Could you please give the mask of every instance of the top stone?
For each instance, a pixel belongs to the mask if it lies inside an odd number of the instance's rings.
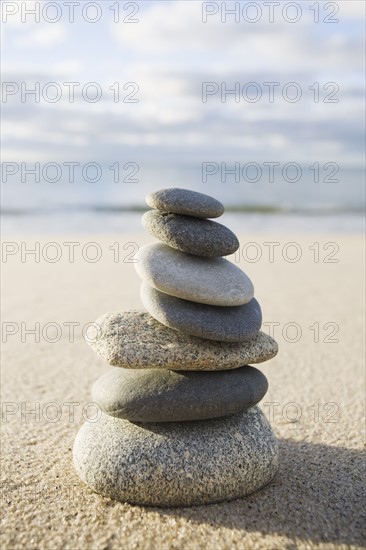
[[[161,189],[146,196],[146,203],[152,208],[157,209],[162,212],[180,214],[202,218],[215,218],[221,216],[224,211],[224,206],[217,200],[207,195],[197,192],[189,190],[177,188]]]

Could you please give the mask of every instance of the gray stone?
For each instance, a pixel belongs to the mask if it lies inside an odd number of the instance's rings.
[[[246,410],[260,401],[267,392],[268,384],[266,377],[256,368],[249,366],[244,366],[233,370],[210,372],[197,372],[150,369],[141,370],[114,368],[95,382],[92,392],[93,401],[97,403],[105,413],[115,417],[137,422],[167,422],[200,420],[230,415]]]
[[[137,272],[142,279],[151,286],[167,294],[184,299],[205,304],[221,306],[235,306],[242,305],[250,301],[254,295],[253,284],[244,272],[231,262],[223,258],[210,258],[191,255],[174,249],[162,243],[154,243],[142,247],[135,256],[138,261],[134,264]]]
[[[140,296],[144,306],[154,318],[166,326],[186,334],[206,339],[227,342],[242,342],[252,339],[257,335],[262,323],[261,309],[255,298],[246,304],[240,306],[224,307],[201,304],[170,296],[155,289],[143,282],[141,286]]]
[[[147,369],[151,368],[179,370],[204,370],[209,371],[234,369],[244,365],[261,363],[274,357],[278,351],[278,346],[274,339],[262,332],[249,342],[239,343],[220,342],[198,338],[180,333],[165,326],[145,312],[133,310],[124,312],[114,312],[105,314],[88,329],[86,336],[87,341],[98,355],[110,365],[127,368],[140,369]]]
[[[161,189],[146,196],[146,203],[152,208],[157,209],[163,212],[180,214],[203,218],[215,218],[221,216],[224,211],[223,205],[217,200],[205,194],[185,189],[177,188]]]
[[[84,424],[77,435],[73,450],[74,465],[79,476],[94,491],[108,497],[133,504],[167,507],[196,505],[235,499],[252,493],[270,481],[277,471],[278,463],[278,453],[276,440],[268,422],[257,406],[243,413],[217,419],[190,422],[137,424],[101,413]]]
[[[142,222],[145,229],[158,239],[170,246],[183,252],[196,255],[209,257],[216,256],[225,256],[233,253],[239,248],[239,241],[233,232],[225,226],[210,220],[202,219],[176,214],[161,213],[156,210],[150,210],[143,215]]]

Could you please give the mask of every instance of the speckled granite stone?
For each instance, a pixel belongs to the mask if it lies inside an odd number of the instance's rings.
[[[164,212],[181,214],[186,215],[203,218],[215,218],[221,216],[224,211],[223,205],[217,200],[205,194],[185,189],[177,188],[161,189],[146,196],[146,202],[150,207]]]
[[[189,422],[137,424],[101,413],[83,424],[77,436],[73,448],[74,464],[79,477],[95,491],[111,498],[134,504],[158,506],[186,506],[216,502],[242,497],[255,491],[270,481],[276,472],[278,463],[276,440],[268,422],[258,407],[253,407],[246,412],[218,419]]]
[[[200,256],[212,257],[217,256],[225,256],[233,253],[239,248],[239,241],[233,232],[223,225],[213,221],[175,214],[161,213],[156,210],[150,210],[143,215],[142,219],[142,223],[145,229],[158,239],[168,245],[183,252]]]
[[[87,341],[98,355],[110,365],[128,368],[141,369],[153,368],[179,370],[225,370],[237,368],[247,364],[264,362],[274,357],[278,351],[278,346],[274,339],[260,331],[257,337],[249,342],[241,343],[232,343],[212,341],[186,335],[166,327],[157,321],[146,312],[131,310],[132,311],[107,313],[98,319],[87,331]]]
[[[245,366],[234,370],[210,372],[176,371],[156,369],[146,369],[142,370],[114,368],[97,380],[92,388],[92,398],[106,414],[136,422],[169,422],[199,420],[224,416],[241,412],[258,403],[264,396],[268,388],[267,378],[256,368],[249,366]]]
[[[254,295],[254,287],[248,276],[233,263],[223,258],[212,258],[196,256],[179,251],[159,242],[142,246],[136,255],[137,262],[133,265],[140,277],[151,286],[167,294],[184,299],[200,303],[221,306],[235,306],[242,305],[250,301]]]
[[[255,298],[243,306],[224,307],[201,304],[170,296],[155,289],[143,282],[140,291],[141,300],[146,309],[156,320],[169,327],[186,334],[211,340],[229,342],[241,342],[250,340],[257,335],[262,323],[261,309]]]

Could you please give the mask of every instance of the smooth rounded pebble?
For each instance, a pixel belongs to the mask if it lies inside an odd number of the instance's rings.
[[[177,188],[161,189],[146,196],[146,202],[150,207],[163,212],[180,214],[203,218],[215,218],[221,216],[224,211],[224,206],[217,200],[205,194],[185,189]]]
[[[229,229],[223,225],[210,220],[202,219],[176,214],[161,213],[156,210],[150,210],[143,215],[142,219],[142,223],[145,229],[158,239],[168,245],[183,252],[195,255],[208,257],[225,256],[234,253],[239,247],[239,242],[235,234]]]
[[[140,289],[141,300],[146,309],[155,319],[168,327],[186,334],[206,339],[227,342],[241,342],[250,340],[258,334],[262,321],[261,307],[255,298],[246,304],[240,306],[224,307],[201,304],[170,296],[157,290],[143,282]]]
[[[227,371],[205,372],[173,371],[169,370],[149,369],[142,370],[114,368],[95,382],[92,391],[93,400],[98,404],[105,413],[115,417],[137,422],[170,422],[200,420],[225,416],[244,411],[259,402],[267,392],[268,384],[266,377],[256,368],[249,366],[244,366],[237,369]]]
[[[276,472],[278,464],[278,453],[276,440],[269,424],[261,411],[255,406],[246,412],[218,419],[189,422],[137,424],[121,419],[117,419],[102,413],[84,423],[77,435],[73,450],[74,464],[79,477],[95,491],[110,498],[133,504],[159,506],[189,506],[235,499],[252,493],[270,481]]]
[[[235,369],[244,365],[261,363],[274,357],[278,351],[278,346],[275,340],[261,331],[252,341],[240,343],[219,342],[182,334],[165,326],[156,320],[146,312],[132,310],[124,312],[114,312],[105,314],[89,327],[86,333],[86,339],[93,349],[104,361],[113,366],[136,369],[147,369],[151,368],[179,370],[208,371]]]
[[[134,265],[137,272],[144,282],[157,289],[167,294],[184,299],[205,304],[221,306],[235,306],[242,305],[250,301],[254,295],[254,287],[248,276],[233,263],[223,258],[204,258],[181,252],[162,243],[154,243],[141,247],[136,256],[137,261]]]

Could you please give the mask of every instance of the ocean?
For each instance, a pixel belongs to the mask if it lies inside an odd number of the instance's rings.
[[[211,195],[222,201],[225,206],[225,213],[222,221],[238,233],[249,232],[360,232],[364,230],[365,194],[365,178],[363,170],[348,168],[335,171],[334,167],[290,167],[286,172],[281,168],[271,174],[260,162],[261,171],[256,167],[243,173],[225,173],[221,166],[208,167],[211,171],[219,170],[214,175],[203,173],[202,164],[173,166],[160,165],[156,163],[142,168],[134,166],[120,167],[119,181],[115,183],[116,170],[108,166],[100,167],[99,171],[92,166],[83,176],[74,175],[74,182],[61,163],[61,178],[58,170],[50,168],[43,179],[41,166],[39,183],[35,181],[35,175],[18,173],[2,179],[1,203],[2,235],[102,234],[131,233],[143,231],[140,220],[142,212],[147,209],[144,200],[147,193],[166,187],[183,187]]]

